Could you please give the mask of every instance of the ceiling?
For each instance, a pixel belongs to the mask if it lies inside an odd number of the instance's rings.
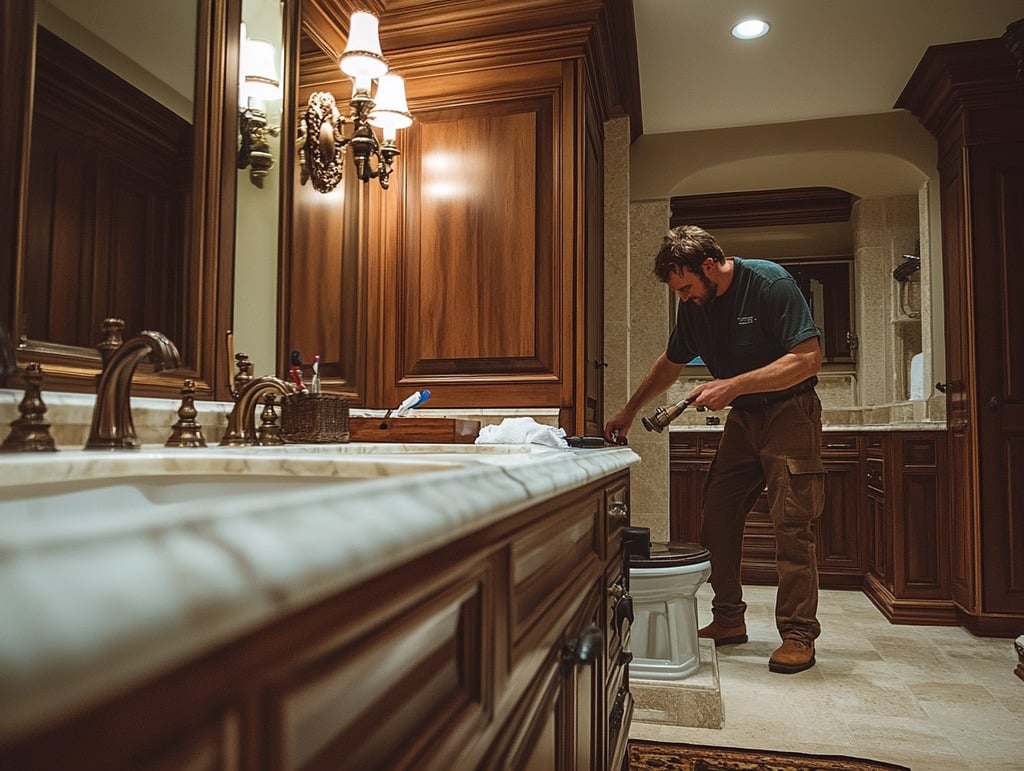
[[[1009,23],[1024,17],[1024,0],[634,0],[644,135],[797,121],[889,112],[929,45],[1000,37]],[[763,18],[773,26],[764,38],[739,42],[729,34],[734,23],[752,16]]]

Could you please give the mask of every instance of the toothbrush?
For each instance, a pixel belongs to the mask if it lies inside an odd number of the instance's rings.
[[[308,391],[304,383],[301,372],[301,354],[299,350],[293,349],[291,353],[291,365],[289,371],[290,377],[300,393],[307,393]]]
[[[429,399],[430,395],[430,391],[426,389],[415,392],[405,399],[395,411],[395,417],[403,417],[409,411],[421,405]]]

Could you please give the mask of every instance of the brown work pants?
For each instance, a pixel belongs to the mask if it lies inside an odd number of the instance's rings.
[[[815,541],[810,522],[822,514],[825,472],[821,461],[821,404],[815,392],[811,391],[753,410],[731,409],[722,438],[704,485],[701,541],[711,553],[712,612],[716,619],[727,627],[743,623],[746,605],[743,601],[740,575],[743,533],[746,516],[766,486],[775,537],[778,586],[776,601],[776,625],[782,637],[812,641],[821,633],[817,618],[818,582]]]

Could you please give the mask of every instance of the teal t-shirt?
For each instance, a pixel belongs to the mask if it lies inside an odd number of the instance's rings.
[[[735,258],[733,279],[727,291],[703,307],[687,302],[678,302],[676,323],[665,353],[673,363],[683,364],[700,355],[715,379],[729,378],[764,366],[779,358],[801,342],[821,335],[814,323],[808,303],[791,275],[781,266],[771,261]]]

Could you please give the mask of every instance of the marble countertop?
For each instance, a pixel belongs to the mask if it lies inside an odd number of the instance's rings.
[[[347,588],[532,505],[637,463],[640,457],[628,448],[581,450],[505,445],[352,444],[250,448],[168,449],[155,445],[136,452],[70,452],[0,455],[0,738],[13,736],[59,714],[92,703],[321,598]]]
[[[919,421],[894,424],[855,424],[823,423],[822,432],[842,432],[846,433],[859,432],[927,431],[944,431],[948,428],[945,422],[933,421]],[[724,427],[725,420],[723,417],[720,425],[694,424],[673,424],[668,427],[671,432],[722,431]]]

